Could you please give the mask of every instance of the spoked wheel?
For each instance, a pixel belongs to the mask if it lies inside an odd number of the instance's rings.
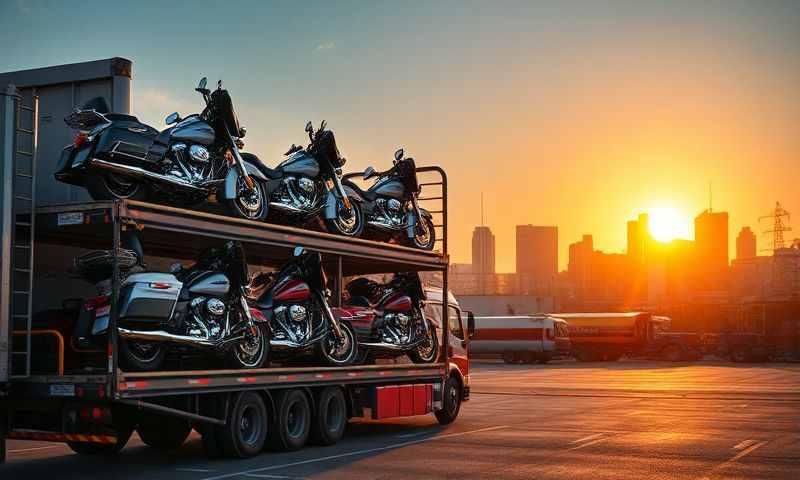
[[[311,426],[311,410],[308,398],[303,391],[294,389],[284,392],[278,399],[278,405],[275,417],[275,427],[270,438],[278,450],[293,451],[302,448],[308,440]]]
[[[332,219],[325,219],[327,230],[332,233],[350,237],[360,237],[364,229],[364,215],[360,204],[352,200],[350,202],[351,208],[347,209],[341,200],[337,200],[336,211],[336,217]]]
[[[326,387],[320,391],[315,403],[317,413],[314,418],[311,430],[311,437],[315,443],[322,445],[331,445],[336,443],[344,434],[347,422],[347,407],[344,394],[341,388],[337,387]]]
[[[419,222],[414,228],[414,236],[411,242],[414,247],[423,250],[433,250],[436,240],[435,228],[432,220],[428,217],[423,217],[421,222]]]
[[[461,402],[461,387],[459,381],[453,377],[449,377],[445,385],[445,389],[443,397],[443,408],[435,412],[435,415],[440,424],[445,425],[453,422],[459,414]]]
[[[260,368],[264,366],[268,360],[269,355],[270,345],[267,332],[266,327],[258,325],[255,330],[255,335],[251,335],[247,336],[230,349],[228,356],[229,363],[232,368],[241,368],[245,369]]]
[[[124,339],[119,339],[120,354],[120,360],[124,370],[133,371],[154,371],[160,369],[164,362],[167,352],[167,348],[165,344],[156,342],[152,342]]]
[[[145,200],[148,196],[149,192],[147,186],[141,182],[119,174],[100,171],[90,171],[87,176],[86,183],[86,187],[91,197],[95,200],[111,200],[120,199]]]
[[[317,349],[319,355],[325,363],[331,366],[343,366],[351,364],[356,359],[358,352],[358,346],[355,334],[351,325],[346,322],[340,322],[340,326],[342,333],[342,338],[337,338],[333,331],[329,332],[328,336],[317,344]]]
[[[425,335],[425,340],[421,343],[412,351],[408,353],[409,358],[415,363],[432,363],[436,361],[438,356],[439,348],[438,338],[435,327],[429,322],[425,320],[428,324],[427,333],[421,331],[419,333]]]
[[[244,178],[239,176],[236,183],[236,198],[224,200],[231,215],[241,218],[252,220],[261,221],[267,217],[268,207],[263,183],[257,180],[253,179],[253,189],[248,188]]]

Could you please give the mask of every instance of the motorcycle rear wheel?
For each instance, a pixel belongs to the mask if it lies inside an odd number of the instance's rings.
[[[130,371],[155,371],[160,369],[164,363],[167,352],[167,347],[164,343],[148,342],[143,342],[119,338],[118,341],[120,356],[120,363],[123,370]]]
[[[117,174],[94,170],[87,173],[86,184],[86,188],[89,194],[94,200],[103,201],[122,199],[136,200],[145,201],[149,196],[149,190],[146,184]]]
[[[408,353],[409,358],[411,359],[413,363],[433,363],[437,360],[439,351],[439,343],[435,328],[432,324],[428,323],[428,336],[427,341],[419,345],[413,350]]]

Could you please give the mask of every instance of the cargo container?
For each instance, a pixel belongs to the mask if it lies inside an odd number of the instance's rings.
[[[568,357],[570,353],[570,342],[567,322],[561,319],[544,315],[531,315],[527,316],[476,316],[474,321],[475,325],[475,334],[470,343],[470,352],[472,357],[500,357],[507,363],[546,363],[551,360]]]

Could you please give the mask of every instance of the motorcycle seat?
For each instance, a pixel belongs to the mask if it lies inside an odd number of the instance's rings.
[[[347,306],[370,308],[373,306],[366,297],[362,296],[354,296],[345,302]]]
[[[241,153],[243,159],[248,163],[252,164],[268,178],[271,179],[280,179],[283,175],[280,169],[273,169],[269,167],[254,154],[250,153]]]
[[[369,190],[364,190],[354,183],[350,181],[346,181],[342,183],[351,188],[363,198],[368,201],[372,202],[377,198],[377,194]]]

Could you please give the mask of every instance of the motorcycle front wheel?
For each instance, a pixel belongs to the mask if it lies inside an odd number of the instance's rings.
[[[95,170],[87,172],[86,184],[86,188],[91,198],[98,201],[119,200],[127,199],[145,201],[149,195],[149,190],[146,184],[136,180],[114,173],[99,171]]]
[[[256,335],[242,340],[228,351],[228,362],[230,367],[238,369],[248,369],[261,368],[268,362],[270,346],[267,330],[265,326],[259,325],[256,328]]]
[[[329,233],[350,237],[360,237],[364,229],[364,215],[360,204],[351,200],[351,208],[349,211],[340,200],[337,200],[336,217],[331,219],[325,219],[326,227]]]
[[[428,321],[428,329],[424,341],[417,345],[415,349],[408,353],[409,358],[411,359],[413,363],[433,363],[437,360],[439,351],[439,345],[438,338],[435,327]]]
[[[341,322],[340,326],[343,334],[341,339],[337,339],[334,333],[331,331],[326,338],[317,343],[317,353],[324,363],[330,366],[343,366],[352,364],[358,355],[358,346],[355,333],[351,325],[345,322]]]
[[[433,250],[436,242],[436,237],[435,228],[432,220],[428,217],[423,217],[422,221],[422,225],[416,225],[413,239],[410,239],[413,247],[422,250]]]
[[[265,185],[260,181],[253,179],[253,190],[247,188],[243,177],[238,177],[237,180],[236,198],[224,200],[228,212],[233,216],[250,220],[262,221],[266,219],[268,210]]]

